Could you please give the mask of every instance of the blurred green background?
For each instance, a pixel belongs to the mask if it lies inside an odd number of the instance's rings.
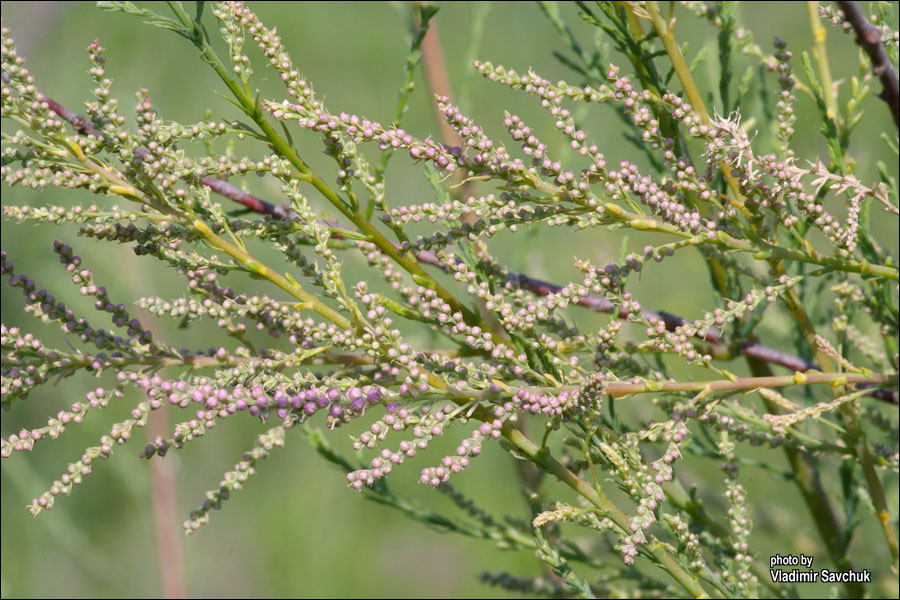
[[[31,452],[3,461],[0,595],[9,596],[155,596],[162,593],[156,529],[173,532],[183,554],[183,587],[190,596],[278,596],[475,597],[506,594],[479,584],[476,575],[484,570],[533,575],[545,572],[530,553],[498,551],[492,543],[450,535],[411,521],[348,490],[342,476],[316,456],[300,432],[289,433],[286,446],[258,465],[258,474],[196,535],[183,539],[180,523],[266,427],[249,419],[232,419],[164,460],[176,476],[178,515],[158,523],[153,516],[151,463],[135,458],[143,444],[143,431],[51,510],[34,519],[23,509],[117,421],[126,417],[137,397],[133,395]],[[75,111],[89,98],[86,46],[96,39],[106,48],[107,69],[123,114],[133,115],[133,92],[146,87],[161,118],[189,123],[202,120],[208,108],[216,118],[235,118],[235,108],[215,95],[225,88],[187,42],[168,32],[142,24],[138,18],[98,11],[91,3],[2,3],[3,19],[42,92]],[[267,26],[276,26],[295,62],[333,113],[344,111],[387,123],[392,119],[409,43],[400,3],[274,3],[249,3]],[[471,57],[578,83],[580,78],[553,58],[552,51],[568,52],[535,3],[452,3],[444,4],[436,20],[456,101],[498,142],[514,147],[502,127],[503,110],[520,115],[558,156],[572,157],[534,98],[484,80],[470,67]],[[72,244],[115,300],[132,304],[139,296],[181,297],[184,282],[171,270],[134,256],[130,249],[76,237],[76,227],[17,225],[3,220],[2,244],[18,268],[75,308],[91,313],[56,261],[49,244],[58,237]],[[573,256],[601,263],[618,257],[622,237],[602,230],[579,232],[542,228],[496,237],[490,247],[510,268],[560,283],[578,278]],[[803,552],[827,560],[794,486],[765,471],[746,468],[741,474],[753,508],[755,549],[763,559],[773,553]],[[714,304],[700,255],[684,252],[645,272],[632,289],[645,306],[695,318]],[[490,510],[527,519],[514,460],[495,445],[452,482]],[[759,2],[745,6],[740,19],[767,53],[776,34],[796,53],[809,48],[810,32],[804,4]],[[2,417],[2,435],[43,424],[49,416],[113,377],[107,373],[101,380],[75,377],[37,391]],[[863,182],[875,179],[877,159],[897,167],[877,136],[895,131],[876,82],[856,138],[868,143],[850,146]],[[425,505],[449,512],[455,510],[443,496],[416,482],[421,468],[434,464],[469,431],[456,427],[435,447],[391,474],[391,487]],[[595,106],[577,116],[612,165],[624,158],[644,165],[641,153],[624,141],[622,124],[609,107]],[[681,11],[677,33],[689,44],[688,57],[706,46],[706,58],[696,70],[702,89],[717,89],[715,32],[707,23]],[[424,202],[431,191],[419,172],[402,153],[393,159],[388,174],[388,203],[393,206]],[[799,156],[827,155],[810,99],[798,94],[795,148]],[[3,186],[2,204],[110,203],[111,199],[48,189],[38,193]],[[21,293],[2,285],[3,323],[33,331],[49,343],[63,343],[57,331],[41,327],[21,311]],[[150,321],[165,340],[194,348],[225,342],[215,328],[198,325],[185,332],[166,320]],[[417,73],[418,85],[402,125],[419,138],[437,131],[424,83]],[[826,25],[835,80],[857,74],[857,51],[850,37]],[[720,507],[718,461],[693,459],[679,473],[688,481],[712,482],[703,495]],[[852,547],[862,566],[884,560],[883,544],[873,523],[866,522]],[[314,135],[296,134],[303,157],[330,182],[335,172]],[[761,110],[761,94],[773,94],[774,77],[754,79],[744,105],[745,120]],[[787,321],[771,310],[761,336],[784,349]],[[254,78],[264,98],[283,99],[279,78],[259,67]],[[579,21],[573,5],[562,7],[581,43],[591,47],[594,29]],[[278,185],[262,179],[249,182],[250,190],[280,204]],[[656,416],[646,396],[626,401],[634,418]],[[366,276],[365,264],[350,256],[344,272],[350,284]],[[589,329],[604,323],[606,316],[571,311],[577,325]],[[896,221],[884,219],[879,234],[888,247],[897,247]],[[331,444],[347,450],[347,436],[360,426],[330,433]],[[743,446],[741,452],[780,461],[783,455]],[[237,150],[259,158],[267,149],[248,143]],[[628,246],[633,250],[656,238],[632,235]],[[187,417],[168,413],[169,426]],[[431,338],[420,332],[415,339],[427,345]],[[613,59],[629,72],[626,61],[612,53]],[[547,482],[561,499],[570,496]],[[206,26],[216,32],[211,13]]]

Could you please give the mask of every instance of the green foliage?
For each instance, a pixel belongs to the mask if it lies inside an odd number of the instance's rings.
[[[898,313],[896,124],[871,86],[886,86],[881,95],[897,98],[883,74],[897,68],[896,8],[880,4],[871,18],[808,5],[813,44],[802,53],[803,78],[795,78],[789,40],[776,39],[770,55],[743,26],[737,3],[577,3],[577,15],[554,2],[539,3],[565,50],[552,52],[573,82],[475,60],[473,69],[498,87],[539,105],[540,112],[503,111],[503,135],[464,112],[446,94],[423,103],[439,118],[439,134],[416,136],[405,126],[416,92],[417,70],[435,87],[447,78],[440,55],[427,41],[441,18],[437,5],[415,2],[410,8],[402,81],[387,125],[341,106],[343,99],[318,93],[289,50],[290,39],[266,26],[250,6],[167,3],[171,16],[129,2],[99,2],[99,8],[178,34],[179,56],[198,55],[218,81],[208,95],[219,94],[229,102],[200,121],[178,123],[156,110],[149,89],[139,89],[134,115],[123,113],[99,42],[88,49],[93,98],[84,103],[86,116],[61,105],[47,83],[33,78],[4,26],[2,171],[5,217],[17,230],[30,222],[85,237],[76,247],[123,245],[181,278],[179,291],[136,296],[128,285],[100,285],[101,275],[127,278],[54,241],[52,251],[86,303],[68,295],[50,272],[30,277],[13,263],[22,249],[3,244],[2,277],[24,296],[24,310],[45,326],[33,334],[34,321],[20,321],[21,299],[3,296],[2,407],[10,411],[3,424],[3,461],[26,461],[17,455],[58,437],[102,408],[106,414],[130,402],[129,414],[114,423],[28,507],[32,515],[54,508],[120,447],[143,446],[140,456],[158,465],[189,454],[198,439],[238,421],[254,431],[252,449],[220,448],[238,459],[182,525],[192,535],[301,430],[323,460],[367,499],[442,531],[538,557],[537,575],[509,575],[493,565],[482,581],[527,595],[781,597],[808,595],[770,556],[810,554],[819,568],[852,574],[833,585],[841,596],[897,595]],[[882,37],[883,53],[863,47],[852,76],[831,63],[822,16],[846,30],[870,28]],[[455,485],[480,467],[482,454],[507,455],[519,478],[513,485],[487,480],[487,491],[501,507],[486,507]],[[23,415],[55,381],[96,379],[84,398],[64,397],[63,409],[32,429]],[[62,189],[74,200],[57,206],[30,194],[22,205],[8,202],[13,188]],[[870,147],[850,144],[869,121],[887,131],[877,165]],[[510,247],[539,247],[557,267],[552,282],[536,279],[542,263],[528,253],[510,260]],[[623,124],[621,134],[633,147],[610,141],[608,128],[593,129],[593,113],[609,112]],[[791,506],[769,507],[772,482],[798,492]],[[411,477],[445,494],[418,497],[395,480]],[[168,320],[190,335],[185,348],[158,323]],[[573,261],[551,241],[577,237]],[[662,310],[684,290],[683,318]],[[174,486],[158,479],[155,510]],[[275,513],[285,519],[296,508],[270,498]],[[160,541],[161,579],[174,578]],[[400,182],[409,176],[419,180],[416,194]],[[158,425],[160,415],[173,414],[175,426]],[[688,22],[702,33],[681,38]],[[784,526],[802,519],[810,532]],[[704,58],[715,48],[718,68]]]

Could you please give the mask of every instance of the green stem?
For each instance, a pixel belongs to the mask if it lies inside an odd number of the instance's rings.
[[[888,374],[824,373],[813,371],[782,376],[738,377],[730,379],[699,381],[646,381],[638,383],[614,382],[607,383],[606,392],[614,398],[619,398],[635,394],[650,393],[700,392],[708,389],[711,392],[747,390],[784,387],[799,385],[829,384],[833,387],[851,384],[892,387],[898,385],[898,374]],[[529,390],[535,393],[558,393],[562,391],[575,391],[581,388],[577,385],[559,385],[551,388],[537,387],[530,387]],[[492,395],[490,391],[470,393],[453,393],[458,397],[464,397],[469,400]]]
[[[695,235],[648,215],[644,215],[629,211],[612,202],[605,202],[604,207],[604,215],[614,221],[626,224],[635,230],[670,234],[688,241],[692,244],[714,244],[727,251],[751,252],[757,260],[780,259],[817,265],[836,271],[856,273],[869,277],[881,277],[892,280],[900,280],[900,269],[893,264],[881,265],[842,257],[821,255],[808,244],[804,244],[804,249],[793,249],[775,245],[759,240],[753,242],[736,238],[721,230],[713,240],[701,235]],[[557,199],[564,197],[559,187],[536,178],[530,182],[535,189]],[[722,295],[726,295],[723,290],[719,290]]]
[[[666,137],[672,137],[681,148],[683,154],[687,155],[687,148],[672,115],[664,105],[655,102],[650,105],[654,115],[659,121],[662,134]],[[664,90],[660,90],[654,83],[648,65],[636,55],[628,52],[628,57],[634,69],[645,84],[645,88],[655,97],[661,99],[664,94]],[[629,30],[634,40],[641,40],[644,36],[643,29],[639,18],[627,7],[628,2],[616,1],[617,10],[624,7]],[[696,200],[696,194],[692,194],[692,198]]]
[[[582,496],[609,518],[625,532],[631,533],[630,520],[599,488],[596,490],[551,456],[547,449],[540,448],[508,422],[502,429],[504,437],[511,442],[531,460]],[[660,567],[667,571],[674,579],[696,598],[708,598],[708,594],[700,584],[696,577],[687,572],[666,550],[664,544],[656,540],[649,540],[647,549],[656,559]]]
[[[404,82],[399,91],[397,105],[392,125],[395,129],[400,127],[401,120],[406,110],[409,98],[415,87],[414,81],[415,70],[422,57],[421,47],[431,24],[431,20],[439,8],[431,5],[424,6],[419,2],[415,2],[412,8],[415,15],[415,19],[413,37],[409,53],[407,57],[404,72]],[[376,179],[383,180],[384,173],[390,160],[394,153],[393,149],[389,148],[382,153],[376,172]],[[368,203],[365,215],[365,219],[370,219],[375,207],[375,199],[373,196]]]
[[[841,411],[848,434],[846,438],[847,443],[854,451],[862,469],[870,495],[892,559],[892,566],[895,573],[900,569],[898,540],[896,531],[893,526],[890,511],[884,489],[874,465],[874,461],[869,451],[865,432],[860,425],[858,417],[858,409],[855,403],[841,405]],[[816,339],[817,335],[813,324],[806,312],[795,288],[789,288],[784,296],[786,306],[797,324],[806,342],[812,351],[823,372],[828,373],[836,372],[830,356],[820,347]],[[773,265],[779,275],[784,274],[784,266],[779,263]],[[843,386],[833,388],[835,398],[843,393]]]
[[[805,251],[777,246],[761,241],[755,243],[745,240],[739,240],[721,231],[717,237],[718,243],[730,250],[754,253],[754,258],[761,260],[786,260],[818,265],[837,271],[858,273],[862,275],[871,277],[875,276],[895,280],[900,279],[900,270],[894,265],[885,265],[871,264],[865,261],[859,262],[846,258],[820,255],[808,244],[804,244]]]
[[[826,38],[827,30],[822,26],[819,15],[819,3],[815,1],[807,1],[806,5],[813,41],[812,52],[818,67],[820,80],[825,100],[828,117],[837,122],[839,110],[827,55]]]
[[[273,283],[304,303],[311,309],[344,329],[355,329],[351,322],[316,297],[303,289],[300,285],[290,281],[250,255],[247,251],[232,244],[214,233],[204,222],[194,219],[189,225],[212,247],[230,256],[248,271]],[[143,191],[134,187],[117,173],[87,158],[75,141],[65,138],[64,142],[72,156],[86,167],[109,183],[109,191],[157,209],[162,213],[186,221],[185,217],[161,201],[155,201]]]
[[[841,386],[849,384],[895,386],[898,382],[898,375],[875,374],[870,376],[855,374],[810,372],[782,376],[740,377],[730,380],[696,381],[673,382],[609,383],[606,391],[614,397],[619,397],[637,393],[660,392],[700,392],[708,387],[712,391],[748,390],[760,388],[774,388],[801,385],[827,383],[833,386]]]
[[[712,126],[711,120],[700,93],[691,75],[680,48],[675,40],[672,29],[661,14],[658,3],[654,1],[647,1],[646,8],[652,23],[663,44],[684,91],[694,111],[698,113],[706,126]],[[718,162],[719,166],[726,182],[733,193],[737,202],[737,208],[745,211],[743,205],[744,199],[737,180],[731,173],[731,167],[723,162]]]
[[[364,214],[352,208],[323,180],[311,169],[287,141],[281,137],[271,124],[266,120],[260,107],[231,75],[214,51],[200,34],[192,40],[200,51],[204,61],[210,64],[229,89],[247,115],[255,122],[276,152],[291,163],[294,168],[301,174],[300,178],[313,186],[317,191],[346,217],[384,253],[396,262],[419,281],[431,289],[456,312],[460,312],[467,323],[479,326],[495,335],[500,335],[456,298],[419,265],[414,255],[410,252],[401,254],[395,246],[365,218]],[[178,17],[186,27],[193,26],[193,19],[176,3],[170,3]]]
[[[732,534],[728,529],[716,521],[706,513],[701,503],[695,503],[684,489],[680,481],[676,479],[669,483],[663,484],[663,489],[668,500],[675,506],[689,515],[696,522],[701,524],[714,535],[723,540],[728,540]],[[758,560],[754,560],[751,564],[751,569],[759,582],[768,587],[778,597],[788,597],[789,591],[785,585],[779,582],[772,581],[768,567]]]
[[[865,435],[859,424],[857,416],[852,406],[844,405],[841,408],[852,442],[866,478],[867,484],[893,560],[893,571],[898,572],[898,546],[897,535],[893,528],[883,487],[874,468],[874,463],[865,443]],[[694,109],[698,113],[705,124],[710,125],[709,115],[668,24],[662,16],[657,1],[648,1],[646,7],[651,20],[664,45],[685,92]],[[824,371],[829,372],[834,371],[830,359],[825,352],[818,348],[815,338],[815,329],[803,307],[795,289],[789,289],[785,296],[787,306]],[[726,181],[739,200],[742,198],[737,181],[732,175],[729,165],[719,163]],[[778,261],[774,266],[783,273],[783,266]],[[825,90],[826,97],[831,94],[831,90]],[[898,278],[895,271],[892,278]],[[841,395],[836,388],[835,395]]]
[[[827,494],[822,484],[817,467],[809,453],[798,448],[785,445],[784,450],[794,476],[794,480],[806,504],[818,532],[825,544],[833,563],[841,570],[851,570],[855,568],[846,550],[845,534],[832,508]],[[751,370],[755,375],[767,376],[771,374],[770,365],[755,359],[748,359]],[[860,598],[865,594],[865,588],[859,582],[847,582],[844,587],[847,597]],[[785,412],[783,408],[768,398],[763,397],[766,409],[770,414],[781,414]]]
[[[310,309],[324,317],[336,325],[346,330],[353,330],[357,328],[350,321],[320,300],[314,295],[306,291],[298,284],[287,279],[253,257],[243,249],[233,245],[211,231],[209,227],[201,221],[195,220],[193,224],[194,228],[210,246],[229,255],[248,271],[273,283],[304,303]]]

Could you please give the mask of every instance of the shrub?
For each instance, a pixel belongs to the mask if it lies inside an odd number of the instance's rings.
[[[133,436],[141,458],[164,462],[227,420],[262,424],[254,443],[182,524],[194,533],[255,473],[259,462],[301,431],[324,460],[344,471],[349,488],[428,525],[537,555],[549,571],[536,578],[489,569],[482,581],[532,595],[798,596],[808,571],[846,596],[897,595],[898,350],[897,183],[898,112],[896,7],[879,2],[868,17],[851,1],[809,10],[813,45],[795,57],[792,42],[776,38],[771,48],[739,26],[736,3],[688,3],[666,10],[655,2],[578,4],[579,25],[568,21],[568,7],[539,4],[567,49],[557,54],[570,82],[475,60],[474,68],[486,79],[532,98],[549,127],[507,110],[496,135],[439,89],[444,66],[427,36],[438,7],[419,2],[411,9],[409,53],[394,114],[385,122],[341,110],[341,99],[318,96],[278,34],[241,3],[170,5],[170,16],[126,2],[99,2],[101,8],[131,15],[184,38],[217,76],[232,106],[193,122],[178,123],[157,112],[146,89],[139,90],[133,118],[119,106],[100,43],[88,47],[92,95],[82,116],[55,100],[51,82],[35,81],[3,29],[3,181],[11,188],[86,190],[100,198],[48,206],[36,193],[24,204],[2,203],[9,224],[54,223],[61,232],[51,249],[87,304],[71,298],[51,272],[29,275],[12,262],[27,249],[4,245],[1,273],[48,332],[13,321],[23,301],[3,296],[2,406],[22,412],[50,383],[95,378],[84,397],[71,397],[62,386],[45,426],[19,416],[5,418],[2,457],[15,457],[102,410],[130,410],[28,506],[34,516],[52,507]],[[185,284],[179,294],[122,299],[79,249],[98,243],[123,245],[174,270]],[[512,455],[529,513],[498,517],[455,485],[482,452]],[[556,228],[579,238],[580,253],[547,282],[512,266],[511,248],[523,237],[551,255]],[[426,72],[441,123],[440,135],[416,137],[401,125],[420,68]],[[857,35],[858,75],[832,74],[825,28]],[[767,506],[769,481],[748,485],[746,472],[789,481],[800,493],[790,506]],[[411,476],[442,493],[451,505],[410,498],[387,484]],[[591,111],[610,111],[637,153],[589,127]],[[683,317],[670,314],[666,295],[642,293],[654,280],[662,291],[685,290],[692,303]],[[718,40],[695,51],[678,37],[693,17]],[[858,149],[850,143],[865,110],[883,133]],[[168,410],[178,422],[166,431],[144,434],[155,413]],[[255,89],[262,67],[284,85],[274,97]],[[811,523],[808,553],[785,522]],[[508,507],[521,491],[497,485],[486,490]],[[708,47],[719,53],[709,82],[700,76]],[[156,322],[169,318],[191,334],[165,336]],[[428,184],[415,193],[393,181],[414,174]],[[813,143],[797,143],[799,125],[819,128]],[[592,247],[615,239],[619,255]],[[596,34],[591,48],[576,41],[584,32]],[[351,448],[333,443],[350,431]],[[815,106],[800,122],[797,106]]]

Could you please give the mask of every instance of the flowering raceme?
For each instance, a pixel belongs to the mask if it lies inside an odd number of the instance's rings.
[[[349,487],[415,518],[462,534],[533,552],[552,569],[553,579],[486,573],[483,581],[530,594],[565,595],[793,596],[798,590],[771,574],[765,557],[792,549],[755,547],[756,487],[742,480],[743,471],[764,465],[798,485],[824,563],[845,576],[838,592],[851,597],[897,592],[898,363],[897,162],[872,170],[858,166],[849,141],[873,85],[896,106],[897,36],[887,6],[867,19],[853,2],[820,9],[827,21],[862,38],[861,75],[851,79],[841,106],[824,45],[802,55],[804,79],[795,76],[789,42],[776,38],[770,55],[736,24],[736,5],[684,2],[675,14],[700,17],[718,32],[719,87],[701,91],[676,36],[675,20],[653,2],[580,5],[582,21],[600,33],[594,55],[580,46],[556,3],[540,3],[546,19],[563,35],[577,84],[475,60],[473,67],[483,78],[534,98],[551,128],[505,111],[502,139],[493,137],[444,92],[432,100],[443,134],[422,139],[400,126],[416,69],[441,70],[426,42],[438,7],[415,3],[409,57],[394,119],[385,123],[328,108],[290,56],[280,35],[241,2],[214,3],[209,17],[171,2],[172,17],[124,2],[99,2],[101,8],[139,17],[187,39],[224,84],[241,119],[212,116],[183,125],[155,111],[149,89],[137,91],[134,119],[122,113],[99,42],[88,48],[93,97],[80,115],[52,99],[54,91],[31,75],[5,26],[2,40],[3,182],[11,188],[84,190],[99,197],[90,204],[2,203],[8,224],[53,223],[63,231],[51,247],[66,276],[92,305],[69,301],[61,279],[16,271],[17,248],[3,247],[2,276],[25,300],[3,297],[2,355],[3,457],[10,460],[102,409],[140,399],[28,506],[33,515],[52,508],[121,445],[143,446],[140,457],[159,462],[229,419],[262,421],[265,430],[182,524],[194,533],[255,473],[256,464],[301,429],[322,457],[343,471]],[[587,250],[569,263],[576,277],[555,284],[512,270],[495,251],[509,237],[554,227],[579,235],[627,232],[616,260]],[[120,298],[104,286],[78,249],[95,243],[127,245],[139,257],[158,260],[180,275],[183,295]],[[527,519],[497,519],[452,485],[485,452],[515,456],[530,509]],[[682,256],[700,260],[713,296],[687,318],[656,310],[665,303],[642,296],[639,282],[674,267]],[[64,406],[39,426],[18,425],[15,409],[46,384],[75,376],[97,379],[84,398],[64,397]],[[798,93],[814,100],[828,156],[801,155],[794,140]],[[390,478],[409,476],[447,495],[462,516],[421,509],[388,488]],[[612,111],[641,155],[606,156],[601,138],[586,125],[588,111]],[[410,163],[428,183],[432,198],[398,196],[389,185],[390,161]],[[166,340],[153,323],[167,319],[217,335],[187,348]],[[280,97],[264,98],[252,84],[259,55],[284,86]],[[701,458],[716,458],[724,478],[707,478],[709,490],[686,489]],[[856,564],[848,550],[861,521],[877,563]],[[280,204],[247,192],[249,174],[275,184]],[[143,434],[155,412],[169,411],[178,420],[166,434]],[[49,333],[5,323],[21,304]],[[327,441],[349,430],[354,457],[345,457]],[[743,105],[756,72],[765,106]],[[327,173],[304,158],[321,149],[332,162]],[[644,561],[665,572],[664,583],[637,568]],[[880,574],[880,584],[854,579],[864,568]],[[840,482],[818,466],[829,462],[842,465]],[[873,99],[866,113],[885,120],[883,102]],[[896,126],[883,142],[896,155]],[[345,266],[361,258],[365,277]],[[590,322],[581,317],[587,310],[608,316]],[[576,531],[596,538],[588,551]],[[739,62],[748,74],[732,84]]]

